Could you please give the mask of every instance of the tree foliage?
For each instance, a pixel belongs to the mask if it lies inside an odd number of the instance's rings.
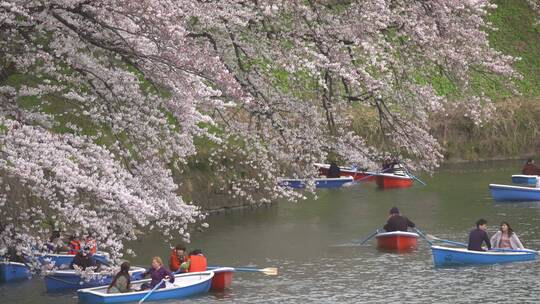
[[[304,177],[315,174],[311,164],[324,160],[330,152],[350,162],[373,168],[387,153],[402,157],[412,169],[433,170],[442,159],[440,144],[431,136],[427,122],[430,113],[447,109],[448,100],[436,94],[430,82],[435,70],[458,86],[462,99],[451,104],[466,107],[477,121],[481,118],[485,97],[472,95],[467,83],[470,70],[513,77],[512,59],[489,48],[484,18],[491,6],[488,0],[401,1],[395,0],[340,1],[206,0],[89,1],[85,0],[0,0],[0,166],[3,196],[0,207],[2,244],[27,249],[44,241],[44,236],[55,226],[81,233],[96,232],[105,248],[119,254],[123,241],[136,238],[135,229],[152,226],[169,235],[175,231],[188,238],[188,226],[203,216],[196,207],[183,201],[171,174],[172,168],[181,170],[187,158],[197,154],[195,138],[205,138],[216,145],[208,161],[217,171],[232,170],[240,164],[225,161],[224,152],[234,150],[243,164],[259,172],[254,176],[237,175],[229,181],[231,194],[254,200],[273,200],[280,197],[297,198],[302,195],[276,186],[276,178],[288,174]],[[387,144],[381,148],[352,131],[351,109],[359,105],[375,110]],[[253,190],[264,189],[265,197],[251,197]]]

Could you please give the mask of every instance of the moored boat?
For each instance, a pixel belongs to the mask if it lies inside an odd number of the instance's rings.
[[[494,200],[499,201],[540,201],[540,188],[536,188],[528,187],[507,185],[495,184],[489,184],[489,188],[492,196]]]
[[[438,246],[431,246],[434,264],[436,267],[447,266],[472,265],[479,265],[503,263],[535,260],[537,253],[531,250],[502,250],[478,251],[473,251],[462,248],[457,248]]]
[[[345,177],[349,176],[354,178],[354,180],[371,181],[375,181],[374,172],[359,170],[354,167],[346,167],[340,166],[340,176]],[[315,165],[318,169],[321,176],[327,176],[330,166],[330,164],[315,163]]]
[[[175,283],[167,283],[165,288],[156,289],[149,295],[146,301],[153,301],[167,299],[183,299],[194,295],[208,292],[211,286],[212,280],[215,275],[213,271],[207,271],[203,272],[199,272],[187,273],[175,275]],[[123,293],[107,294],[107,286],[93,288],[79,289],[77,293],[80,302],[89,304],[108,303],[118,303],[139,301],[148,294],[151,290],[138,291]],[[132,282],[132,288],[137,289],[142,283],[149,282],[149,279]]]
[[[349,184],[354,181],[353,177],[341,177],[337,178],[315,178],[315,188],[339,188]],[[305,188],[307,181],[304,179],[281,179],[278,184],[281,186],[293,188]]]
[[[399,251],[404,250],[409,250],[413,249],[417,247],[417,240],[419,236],[417,233],[408,232],[400,231],[394,231],[392,232],[386,232],[378,233],[375,237],[377,240],[377,247],[381,249],[388,250],[395,250]]]
[[[0,264],[0,281],[5,282],[10,282],[22,280],[30,278],[31,276],[30,268],[23,263],[2,261]]]
[[[410,176],[404,173],[400,174],[401,173],[376,173],[375,176],[377,184],[379,188],[401,188],[412,187],[414,179]]]
[[[516,184],[535,185],[536,185],[538,176],[536,175],[511,175],[512,183]]]
[[[110,284],[112,280],[112,275],[103,275],[99,276],[97,274],[88,280],[85,280],[72,269],[67,270],[59,270],[49,271],[44,278],[47,292],[58,292],[101,286]],[[139,280],[143,278],[142,275],[146,270],[141,267],[131,267],[129,271],[132,280]]]

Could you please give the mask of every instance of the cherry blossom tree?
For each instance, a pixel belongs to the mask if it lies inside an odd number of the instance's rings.
[[[199,155],[195,139],[204,139],[212,149],[207,161],[215,173],[231,172],[220,186],[227,187],[230,195],[254,202],[302,198],[302,194],[276,186],[279,176],[309,177],[315,174],[312,163],[323,161],[330,152],[344,160],[373,168],[388,153],[402,158],[411,169],[433,170],[442,158],[440,145],[430,134],[428,123],[431,113],[444,112],[450,101],[436,93],[430,83],[435,75],[446,78],[460,88],[460,98],[451,100],[479,119],[487,99],[473,95],[468,85],[470,70],[513,77],[512,59],[489,48],[484,18],[492,6],[487,0],[404,1],[394,0],[341,1],[199,0],[94,1],[84,0],[0,0],[0,171],[2,176],[0,210],[0,243],[31,255],[32,249],[39,248],[53,227],[83,234],[95,232],[103,248],[120,257],[124,241],[138,238],[136,231],[161,230],[165,236],[179,235],[189,239],[189,226],[204,217],[195,205],[183,200],[171,170],[183,171],[187,159]],[[370,142],[353,130],[351,110],[360,108],[376,112],[384,144]],[[239,167],[252,169],[251,175],[234,171]]]

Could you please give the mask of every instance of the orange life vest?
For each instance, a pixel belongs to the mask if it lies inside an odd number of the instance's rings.
[[[86,246],[90,247],[90,252],[91,254],[95,254],[97,251],[97,241],[94,239],[87,239],[86,242]]]
[[[81,246],[80,241],[76,240],[71,240],[69,244],[69,254],[76,254],[81,250]]]
[[[190,261],[189,272],[193,272],[206,271],[207,265],[207,260],[205,256],[203,255],[191,255],[190,257]]]

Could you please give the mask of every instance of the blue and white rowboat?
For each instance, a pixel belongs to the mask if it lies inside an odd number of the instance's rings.
[[[68,268],[76,254],[61,253],[57,254],[49,253],[39,258],[39,261],[44,264],[50,263],[54,263],[55,267],[62,268]],[[109,254],[105,252],[99,252],[99,251],[92,255],[94,259],[104,264],[108,264],[109,262],[108,258]]]
[[[180,299],[203,293],[207,293],[211,287],[212,279],[214,276],[214,271],[207,271],[203,272],[199,272],[187,273],[175,275],[175,283],[167,283],[165,288],[156,289],[146,300],[153,301],[167,299]],[[132,302],[139,301],[148,294],[150,290],[130,292],[128,293],[119,293],[107,294],[107,286],[93,288],[79,289],[77,293],[80,302],[89,304],[106,303],[113,303]],[[132,288],[138,289],[142,283],[149,282],[151,279],[132,282]]]
[[[350,176],[334,178],[315,178],[315,188],[338,188],[347,185],[351,184],[354,180],[354,178]],[[279,185],[281,186],[293,188],[306,188],[306,179],[283,179],[279,181]]]
[[[536,175],[512,175],[512,183],[516,184],[535,185],[536,185],[538,176]]]
[[[437,246],[431,246],[434,264],[436,267],[447,266],[474,265],[479,265],[526,261],[535,260],[537,255],[536,251],[524,249],[525,250],[509,250],[497,249],[489,251],[473,251],[462,248],[456,248]]]
[[[489,186],[493,199],[497,201],[540,201],[540,188],[536,188],[517,186],[506,185],[494,184],[490,184]]]
[[[104,275],[100,277],[96,276],[87,281],[80,277],[72,268],[68,270],[57,270],[48,272],[44,278],[47,292],[61,292],[71,290],[101,286],[110,284],[112,280],[112,275]],[[129,271],[132,280],[139,280],[143,278],[142,276],[146,270],[141,267],[131,267]]]
[[[23,263],[15,262],[0,262],[0,281],[5,282],[9,282],[27,279],[31,277],[31,273],[29,267]]]

